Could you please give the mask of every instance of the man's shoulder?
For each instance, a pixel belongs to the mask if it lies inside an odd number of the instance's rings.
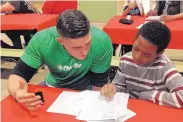
[[[92,46],[99,47],[110,44],[111,42],[110,38],[104,31],[100,29],[95,27],[91,27],[92,42]]]
[[[58,35],[56,31],[55,27],[49,27],[51,28],[43,29],[43,30],[36,33],[31,40],[29,45],[33,45],[34,46],[38,45],[45,48],[46,50],[46,47],[50,47],[52,44],[52,46],[56,44],[57,43],[56,38],[58,38],[57,35]]]
[[[38,32],[41,34],[48,33],[49,35],[57,32],[56,29],[56,27],[54,26],[47,28],[40,31]]]
[[[109,36],[102,30],[98,28],[92,26],[91,28],[91,32],[92,38],[96,40],[97,41],[102,41]]]
[[[37,34],[38,38],[43,38],[40,40],[45,41],[49,41],[54,38],[57,38],[58,36],[58,32],[57,34],[56,27],[54,26],[52,27],[50,27],[46,29],[42,29],[44,30],[38,32]]]

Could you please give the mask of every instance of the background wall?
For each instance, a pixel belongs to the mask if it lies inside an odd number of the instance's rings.
[[[93,22],[105,22],[109,20],[109,19],[117,14],[117,1],[79,1],[79,10],[83,11],[92,23]]]
[[[106,22],[112,17],[116,15],[121,14],[122,9],[123,11],[124,3],[125,3],[124,1],[112,0],[89,0],[91,1],[87,0],[77,0],[79,1],[78,8],[78,9],[83,11],[87,16],[90,20],[92,22]],[[32,1],[33,5],[40,11],[42,11],[41,9],[44,2],[45,1]]]
[[[125,5],[127,5],[127,1],[129,0],[78,0],[79,2],[78,9],[83,11],[87,16],[91,22],[98,23],[98,22],[102,23],[106,22],[112,17],[116,15],[121,15],[122,12]],[[146,0],[141,0],[143,4],[145,12],[148,12],[149,9],[153,7],[154,1]],[[42,11],[41,9],[44,2],[45,1],[32,1],[34,5],[38,8],[38,10]]]

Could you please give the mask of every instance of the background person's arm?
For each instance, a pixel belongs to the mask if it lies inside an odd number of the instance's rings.
[[[122,13],[122,16],[127,16],[128,14],[131,10],[131,9],[128,5],[126,6],[125,7]]]
[[[15,8],[15,7],[8,2],[4,3],[6,4],[0,5],[0,11],[1,13],[6,12],[10,12],[16,9]]]
[[[174,20],[183,19],[183,12],[176,15],[172,15],[174,16],[173,19]]]
[[[160,18],[161,21],[166,21],[164,22],[172,21],[176,20],[183,19],[183,12],[175,15],[161,15]]]
[[[20,1],[9,1],[1,5],[0,6],[0,11],[1,13],[6,12],[11,12],[15,10],[17,10],[15,11],[19,10],[20,5]]]

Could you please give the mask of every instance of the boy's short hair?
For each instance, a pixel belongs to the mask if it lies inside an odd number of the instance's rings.
[[[147,23],[142,26],[137,34],[136,38],[140,35],[145,39],[149,41],[151,43],[157,46],[157,54],[161,52],[162,51],[167,48],[171,38],[171,33],[168,27],[162,23],[157,21],[152,21]]]

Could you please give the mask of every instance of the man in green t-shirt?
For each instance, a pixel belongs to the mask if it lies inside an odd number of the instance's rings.
[[[30,110],[34,110],[39,107],[40,107],[41,103],[40,97],[35,95],[34,93],[27,93],[27,84],[32,77],[36,72],[39,67],[44,64],[48,66],[50,73],[46,76],[45,80],[44,85],[51,87],[63,88],[67,88],[77,90],[84,90],[91,89],[95,90],[100,89],[103,85],[107,83],[108,77],[108,73],[111,61],[113,51],[111,41],[109,37],[106,33],[99,29],[90,26],[90,23],[86,16],[80,11],[76,10],[67,10],[61,14],[58,18],[57,22],[56,27],[52,27],[44,30],[35,34],[26,48],[25,52],[22,56],[13,70],[9,78],[8,85],[8,89],[10,93],[17,101],[25,106]]]

